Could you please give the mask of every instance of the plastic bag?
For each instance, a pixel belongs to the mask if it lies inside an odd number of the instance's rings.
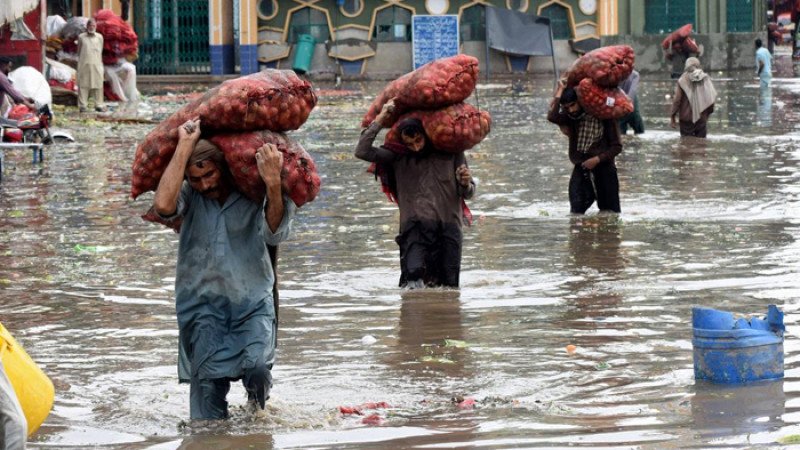
[[[75,16],[68,19],[66,23],[59,32],[59,36],[62,40],[62,51],[67,54],[74,54],[76,55],[75,59],[77,60],[77,39],[80,34],[86,31],[86,25],[88,21],[88,18]],[[59,55],[59,60],[63,59]]]
[[[139,101],[139,93],[136,87],[136,69],[134,65],[128,62],[115,65],[104,65],[105,84],[108,84],[108,91],[105,96],[109,101],[118,101],[133,105]],[[114,95],[109,96],[109,92]]]
[[[61,83],[66,83],[76,80],[77,71],[73,68],[67,65],[49,58],[46,58],[48,80],[55,80]]]
[[[47,16],[46,23],[46,37],[54,36],[58,36],[60,31],[67,23],[65,19],[58,15]]]
[[[30,66],[22,66],[9,73],[8,77],[13,83],[13,85],[23,96],[33,98],[37,106],[49,105],[52,111],[52,95],[50,86],[42,73]]]

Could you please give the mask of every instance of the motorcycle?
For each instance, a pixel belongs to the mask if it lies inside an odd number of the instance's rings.
[[[33,163],[43,162],[43,146],[57,142],[74,142],[75,140],[68,132],[60,130],[51,130],[49,126],[52,119],[52,114],[47,104],[34,111],[24,105],[16,105],[10,111],[7,118],[0,117],[0,180],[2,180],[3,149],[30,148],[33,152]]]
[[[3,130],[2,142],[14,143],[31,144],[39,143],[47,145],[57,142],[74,142],[74,138],[69,133],[58,130],[51,131],[49,124],[53,117],[48,105],[44,105],[35,112],[24,105],[17,105],[12,108],[8,115],[8,119],[0,120]]]

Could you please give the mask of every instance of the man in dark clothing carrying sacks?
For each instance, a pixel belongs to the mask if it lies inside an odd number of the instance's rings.
[[[448,153],[439,151],[432,145],[419,120],[407,119],[398,125],[401,142],[390,142],[380,147],[374,147],[373,143],[380,130],[388,125],[387,120],[395,106],[391,100],[384,107],[373,123],[363,130],[354,155],[363,160],[374,163],[376,176],[380,176],[384,191],[390,199],[397,202],[400,210],[400,230],[396,240],[400,248],[401,271],[400,286],[414,288],[429,286],[458,287],[459,283],[462,243],[462,221],[471,217],[464,201],[474,196],[475,186],[463,153]]]
[[[564,83],[560,82],[551,105],[548,117],[549,121],[560,126],[569,139],[569,157],[574,166],[569,185],[569,194],[571,213],[582,214],[596,201],[599,209],[603,211],[621,212],[619,196],[619,186],[615,158],[622,150],[619,127],[616,120],[599,120],[585,111],[578,102],[577,94],[573,88],[566,88]]]

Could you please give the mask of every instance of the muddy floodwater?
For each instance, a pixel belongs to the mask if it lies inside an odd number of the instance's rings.
[[[318,199],[300,210],[291,240],[282,245],[280,259],[281,319],[274,387],[266,414],[252,415],[243,408],[246,396],[241,384],[234,384],[229,397],[234,419],[212,426],[188,423],[189,387],[176,382],[177,332],[173,297],[177,234],[139,219],[152,202],[152,194],[129,200],[130,168],[136,144],[154,125],[62,120],[81,142],[49,148],[43,165],[32,165],[29,152],[7,151],[0,199],[0,318],[55,383],[56,397],[52,413],[30,444],[32,448],[90,447],[147,449],[320,448],[398,449],[583,447],[602,448],[761,448],[800,435],[800,347],[797,312],[800,307],[800,79],[777,77],[771,90],[761,92],[754,80],[714,73],[719,96],[706,141],[681,141],[667,119],[673,81],[645,78],[639,92],[647,133],[624,138],[624,150],[618,159],[623,214],[570,217],[566,190],[570,173],[565,137],[545,120],[551,82],[484,83],[470,101],[490,111],[495,121],[490,137],[467,155],[479,188],[470,204],[476,220],[465,232],[460,290],[400,291],[396,235],[398,215],[362,162],[352,156],[360,119],[379,86],[345,85],[350,93],[322,91],[320,103],[302,129],[292,134],[316,159],[324,183]],[[693,379],[691,307],[699,305],[761,316],[773,302],[786,312],[785,380],[741,388],[726,388],[698,382]],[[340,416],[338,407],[368,402],[386,402],[392,407],[365,411],[363,416]],[[474,408],[461,408],[453,401],[475,399]],[[153,106],[163,113],[178,104]]]

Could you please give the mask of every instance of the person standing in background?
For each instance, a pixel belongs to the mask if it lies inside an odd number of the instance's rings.
[[[756,54],[755,52],[757,74],[760,80],[760,84],[761,88],[769,87],[772,76],[771,72],[772,56],[768,50],[762,46],[762,42],[760,38],[755,40]]]
[[[90,18],[87,23],[87,31],[80,34],[77,41],[79,57],[78,61],[77,76],[79,91],[79,106],[80,112],[87,112],[90,93],[93,97],[95,104],[95,110],[99,112],[106,112],[103,96],[103,90],[104,72],[102,60],[102,53],[104,42],[103,36],[96,32],[96,19]]]

